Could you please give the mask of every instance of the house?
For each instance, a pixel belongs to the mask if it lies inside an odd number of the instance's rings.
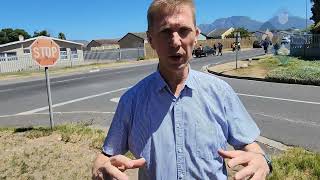
[[[94,51],[98,51],[110,49],[119,49],[120,45],[119,47],[118,39],[96,39],[98,40],[93,40],[89,43],[88,44],[86,48],[88,50]]]
[[[146,43],[148,42],[147,37],[147,36],[146,32],[142,32],[134,33],[129,32],[118,41],[120,48],[144,48]]]
[[[205,34],[201,32],[198,37],[197,40],[206,40],[207,38],[206,34]]]
[[[232,28],[225,28],[219,29],[215,29],[210,32],[206,35],[207,39],[224,39],[234,31],[234,28],[230,27]]]
[[[31,46],[34,41],[39,38],[50,38],[60,46],[60,56],[57,62],[57,65],[66,66],[72,66],[72,64],[81,63],[84,61],[83,56],[83,44],[51,37],[41,36],[24,40],[23,38],[19,41],[12,42],[0,45],[0,72],[12,72],[39,68],[38,64],[32,59],[31,50]]]
[[[83,50],[87,50],[87,46],[89,43],[89,41],[85,40],[70,40],[70,41],[78,43],[83,44]]]

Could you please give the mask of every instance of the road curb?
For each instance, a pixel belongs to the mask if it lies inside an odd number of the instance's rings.
[[[284,144],[283,144],[280,142],[275,141],[262,136],[260,136],[255,140],[258,142],[273,148],[275,148],[279,150],[284,151],[288,150],[291,147],[289,146],[288,146]]]
[[[237,76],[225,74],[223,72],[221,73],[214,71],[210,70],[209,67],[211,67],[215,66],[215,64],[211,64],[206,67],[207,72],[208,72],[215,75],[224,77],[238,79],[242,79],[258,81],[270,82],[277,83],[295,84],[302,85],[319,86],[320,86],[320,82],[315,82],[305,81],[289,79],[287,80],[282,79],[278,79],[270,78],[271,79],[260,78],[244,76]]]

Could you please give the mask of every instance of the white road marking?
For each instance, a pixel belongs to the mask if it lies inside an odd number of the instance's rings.
[[[120,98],[121,97],[118,97],[110,99],[110,101],[117,103],[119,102]]]
[[[0,90],[0,93],[5,92],[11,91],[15,89],[6,89],[4,90]]]
[[[254,97],[258,98],[269,99],[283,101],[295,102],[300,103],[311,104],[316,105],[320,105],[320,102],[305,101],[292,99],[280,98],[273,97],[263,96],[255,95],[247,94],[237,93],[239,96]]]
[[[53,114],[115,114],[115,112],[107,112],[91,111],[71,111],[69,112],[53,112]],[[47,113],[40,113],[24,114],[19,114],[5,115],[1,115],[0,118],[16,117],[19,116],[35,115],[48,115],[48,111]]]
[[[99,72],[101,70],[99,69],[96,69],[88,71],[91,73],[95,72]]]
[[[51,107],[54,107],[52,108],[62,106],[68,104],[85,100],[97,97],[109,94],[116,92],[122,91],[131,88],[129,87],[125,87],[127,88],[122,88],[106,92],[98,94],[93,95],[80,98],[56,104],[55,104]],[[48,106],[43,107],[39,108],[24,112],[19,113],[16,115],[24,115],[31,114],[46,110],[48,109]]]
[[[296,120],[291,119],[279,116],[268,115],[263,113],[254,113],[254,114],[262,116],[267,117],[274,119],[280,120],[281,121],[285,121],[293,123],[297,123],[311,126],[316,126],[320,127],[320,124],[319,124],[315,122],[310,122],[306,121]]]

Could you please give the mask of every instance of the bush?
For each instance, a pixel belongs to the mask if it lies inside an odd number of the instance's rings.
[[[144,60],[145,60],[145,57],[141,56],[140,55],[137,59],[137,61]]]

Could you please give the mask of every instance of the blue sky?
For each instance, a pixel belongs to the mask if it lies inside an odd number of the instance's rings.
[[[56,0],[52,1],[36,0],[31,0],[27,1],[1,1],[0,25],[0,29],[5,28],[21,28],[27,30],[32,36],[34,31],[47,29],[52,36],[56,36],[60,32],[64,32],[68,39],[82,39],[89,40],[103,38],[119,38],[123,36],[128,32],[141,32],[146,30],[147,24],[146,15],[148,7],[152,0],[92,0],[88,1],[78,0]],[[281,10],[286,10],[292,15],[305,17],[305,6],[306,0],[267,0],[265,1],[257,0],[195,0],[197,11],[197,24],[211,23],[218,18],[234,16],[247,16],[260,21],[265,21],[276,15]],[[310,0],[307,0],[308,6],[308,17],[311,17],[310,5]]]

